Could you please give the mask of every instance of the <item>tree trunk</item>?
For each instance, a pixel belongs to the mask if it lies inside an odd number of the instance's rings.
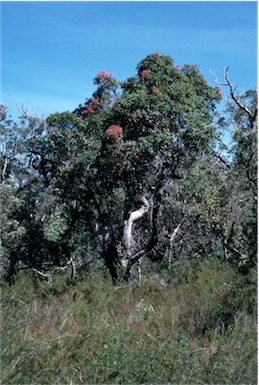
[[[132,233],[133,229],[133,226],[134,222],[138,220],[144,216],[149,210],[150,206],[148,200],[143,195],[140,200],[142,202],[142,206],[138,209],[134,211],[131,212],[128,219],[124,221],[124,227],[123,240],[125,252],[125,256],[121,261],[122,266],[124,267],[127,273],[130,277],[130,268],[128,269],[130,263],[131,266],[131,259],[133,254],[134,248],[134,241]],[[140,264],[139,267],[140,269]]]
[[[73,254],[71,261],[71,281],[73,282],[75,281],[76,273],[76,257],[74,253]]]
[[[110,242],[103,252],[105,264],[107,267],[110,273],[113,283],[114,284],[116,283],[118,279],[118,275],[116,267],[116,263],[118,258],[118,255],[116,247],[113,242]]]
[[[185,216],[183,216],[183,217],[171,234],[170,239],[169,249],[168,258],[168,267],[170,270],[172,262],[173,245],[175,241],[177,235],[185,219]]]

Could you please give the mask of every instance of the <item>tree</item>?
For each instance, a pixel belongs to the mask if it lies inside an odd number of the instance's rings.
[[[186,65],[181,69],[174,66],[171,57],[155,53],[148,56],[138,64],[136,76],[121,83],[122,94],[112,105],[106,102],[102,107],[102,113],[96,117],[91,109],[91,116],[82,118],[86,125],[86,135],[90,135],[98,141],[95,162],[87,166],[88,178],[85,173],[78,178],[92,197],[95,216],[92,212],[92,217],[99,227],[103,227],[102,236],[103,240],[108,240],[105,259],[110,262],[119,259],[125,270],[125,276],[130,276],[133,267],[143,255],[150,255],[158,242],[162,214],[161,209],[167,185],[180,178],[184,178],[194,161],[208,150],[210,144],[215,138],[212,113],[220,97],[218,90],[209,86],[197,67]],[[98,90],[94,95],[94,103],[101,103],[101,98],[97,100],[96,95],[102,95],[104,80],[106,87],[119,84],[104,73]],[[81,117],[82,109],[74,111]],[[111,95],[112,91],[106,90],[106,95]]]
[[[233,145],[229,147],[230,161],[228,167],[228,178],[225,190],[225,194],[228,198],[226,203],[229,220],[229,229],[224,238],[224,247],[228,256],[244,273],[248,273],[250,269],[255,267],[256,263],[257,247],[257,219],[256,215],[257,209],[257,127],[258,105],[257,90],[248,90],[244,92],[238,92],[229,79],[227,68],[223,75],[223,81],[219,81],[215,76],[215,81],[222,86],[228,88],[230,96],[227,102],[223,117],[220,122],[223,127],[227,127],[231,132],[231,137]]]
[[[76,266],[85,266],[92,261],[97,266],[106,265],[114,282],[121,278],[131,281],[140,273],[141,260],[144,256],[157,261],[168,261],[168,267],[177,258],[191,258],[198,260],[215,253],[220,257],[229,259],[238,265],[244,263],[250,266],[254,256],[253,242],[255,221],[253,211],[255,184],[255,126],[251,122],[252,113],[256,120],[254,92],[249,91],[246,96],[250,101],[250,105],[243,105],[241,100],[234,97],[228,107],[228,119],[220,117],[221,127],[235,122],[243,131],[235,131],[231,162],[215,152],[218,136],[218,125],[215,120],[216,108],[222,97],[222,91],[217,87],[210,87],[196,65],[175,66],[172,58],[155,52],[149,55],[138,64],[136,75],[122,82],[117,81],[112,74],[102,70],[98,72],[94,80],[97,88],[93,95],[71,113],[67,112],[52,114],[45,121],[23,114],[20,123],[13,126],[20,144],[13,162],[2,161],[3,173],[5,177],[10,174],[15,184],[14,196],[20,203],[14,210],[7,210],[5,224],[11,219],[19,224],[19,245],[14,243],[14,253],[8,238],[3,242],[10,261],[16,264],[20,261],[43,277],[49,278],[52,270],[71,267],[74,278]],[[240,203],[246,199],[246,205],[244,211]]]

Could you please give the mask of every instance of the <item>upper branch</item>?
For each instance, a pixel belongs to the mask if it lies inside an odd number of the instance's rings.
[[[211,71],[211,73],[214,77],[215,81],[215,83],[224,86],[228,86],[230,91],[230,95],[232,99],[241,110],[245,111],[245,112],[248,116],[251,126],[252,127],[257,117],[258,109],[257,105],[254,112],[251,111],[248,106],[242,103],[239,97],[235,95],[235,90],[233,86],[228,77],[228,71],[229,67],[227,67],[224,71],[224,82],[221,82],[217,80],[216,74]]]

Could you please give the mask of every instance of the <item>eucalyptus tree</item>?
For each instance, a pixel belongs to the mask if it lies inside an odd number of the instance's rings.
[[[64,267],[71,262],[84,264],[91,260],[98,264],[105,263],[114,281],[121,277],[131,279],[144,255],[155,260],[171,254],[176,237],[181,232],[182,243],[189,239],[190,248],[201,247],[200,235],[206,226],[199,221],[202,209],[198,204],[206,200],[205,217],[218,198],[206,179],[213,164],[210,154],[217,137],[213,114],[222,95],[219,87],[210,87],[197,65],[176,66],[172,57],[155,52],[144,58],[137,66],[135,75],[119,83],[110,72],[99,71],[94,80],[97,90],[72,112],[51,114],[45,121],[24,116],[23,139],[19,159],[23,159],[23,165],[29,177],[20,184],[18,196],[23,203],[14,216],[24,230],[22,237],[21,260],[44,275],[52,266]],[[191,228],[200,229],[192,233]],[[196,188],[197,199],[193,196]],[[208,242],[201,246],[206,249]],[[202,177],[206,182],[200,184]]]
[[[165,230],[163,220],[163,205],[168,191],[176,180],[186,178],[188,171],[197,159],[208,152],[212,143],[216,137],[213,121],[213,112],[221,96],[218,88],[210,87],[202,75],[197,65],[175,66],[172,58],[155,52],[149,55],[138,64],[136,75],[121,83],[105,71],[100,71],[94,80],[97,88],[92,97],[87,99],[85,105],[80,105],[71,116],[60,114],[49,117],[48,123],[59,138],[59,144],[66,136],[66,142],[71,134],[70,142],[74,150],[69,154],[65,151],[61,151],[65,157],[59,165],[58,187],[70,211],[70,219],[74,218],[73,227],[81,223],[80,228],[89,234],[109,268],[114,280],[118,278],[119,273],[116,264],[122,267],[122,273],[126,278],[132,275],[133,267],[145,255],[153,257],[161,235],[173,231],[171,226]],[[77,135],[81,135],[80,144],[76,139]]]

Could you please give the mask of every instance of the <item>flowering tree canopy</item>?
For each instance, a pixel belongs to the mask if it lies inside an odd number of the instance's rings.
[[[119,83],[112,75],[102,70],[98,72],[94,82],[98,88],[87,102],[97,114],[84,116],[85,131],[100,141],[102,149],[91,167],[102,182],[110,200],[117,190],[121,193],[116,197],[117,207],[107,215],[104,232],[113,248],[113,258],[118,258],[129,274],[132,267],[145,253],[149,254],[158,241],[158,220],[163,199],[162,192],[170,180],[179,179],[200,155],[208,152],[215,138],[215,129],[212,115],[220,96],[219,91],[209,86],[196,65],[174,66],[173,58],[155,52],[142,60],[137,67],[137,75]],[[132,224],[139,218],[148,218],[148,213],[154,219],[144,235],[139,237],[138,242],[133,245]],[[139,203],[139,210],[133,210]],[[80,116],[80,108],[75,111]],[[109,138],[121,140],[110,141]],[[123,228],[119,218],[124,222]]]
[[[162,214],[168,187],[172,182],[183,178],[197,159],[209,152],[216,135],[213,119],[213,113],[220,98],[219,90],[209,86],[197,65],[174,66],[174,60],[170,57],[156,52],[149,55],[138,64],[136,75],[123,82],[116,80],[112,73],[102,70],[97,73],[93,83],[98,87],[93,95],[75,110],[70,119],[67,115],[56,115],[49,118],[48,123],[54,132],[49,137],[48,149],[54,144],[53,139],[63,145],[63,150],[59,152],[53,149],[55,156],[51,162],[39,162],[42,170],[48,166],[44,173],[60,180],[59,189],[65,200],[69,202],[69,197],[81,196],[78,203],[81,208],[76,223],[80,226],[84,223],[85,231],[92,232],[92,228],[98,227],[97,238],[102,241],[103,248],[101,252],[112,275],[113,279],[117,279],[116,262],[122,265],[126,276],[131,276],[133,268],[145,254],[150,256],[160,241],[159,228],[166,220]],[[144,226],[145,231],[137,230],[139,226]],[[166,231],[170,231],[170,219]],[[81,198],[83,190],[86,198]],[[84,212],[88,214],[82,218]]]
[[[244,223],[250,223],[250,216],[241,222],[232,211],[224,212],[229,194],[221,197],[226,188],[226,171],[231,170],[230,180],[236,170],[217,154],[215,162],[215,144],[219,145],[218,127],[226,124],[223,119],[216,121],[216,108],[223,95],[221,88],[210,86],[196,64],[175,65],[173,58],[154,51],[139,62],[134,76],[119,82],[110,71],[99,70],[94,79],[96,90],[71,113],[67,112],[50,115],[44,123],[33,118],[29,119],[28,133],[25,129],[19,157],[7,155],[21,172],[20,209],[13,214],[12,227],[21,224],[15,247],[23,246],[19,252],[20,258],[31,266],[47,269],[50,264],[63,265],[68,261],[82,260],[91,254],[95,260],[101,259],[108,268],[114,281],[122,275],[131,281],[143,256],[157,260],[171,259],[175,242],[180,233],[182,242],[178,249],[188,256],[201,255],[201,250],[222,249],[222,254],[232,253],[239,258],[244,255],[252,265],[252,236],[248,242],[244,240],[248,233],[247,229],[243,231]],[[237,108],[229,107],[234,120],[239,125],[233,137],[236,144],[234,160],[235,166],[244,179],[242,186],[255,185],[255,129],[256,111],[255,93],[249,92],[246,96],[250,110],[242,99],[235,98],[234,91],[230,88]],[[3,179],[8,175],[11,163],[3,160]],[[249,191],[241,197],[252,206],[253,198]],[[6,237],[6,247],[12,247],[11,237]],[[10,252],[15,265],[18,253]],[[232,241],[235,230],[238,234],[238,241]],[[32,243],[32,230],[38,234]],[[10,143],[21,143],[11,136]],[[218,167],[218,159],[225,168]]]

